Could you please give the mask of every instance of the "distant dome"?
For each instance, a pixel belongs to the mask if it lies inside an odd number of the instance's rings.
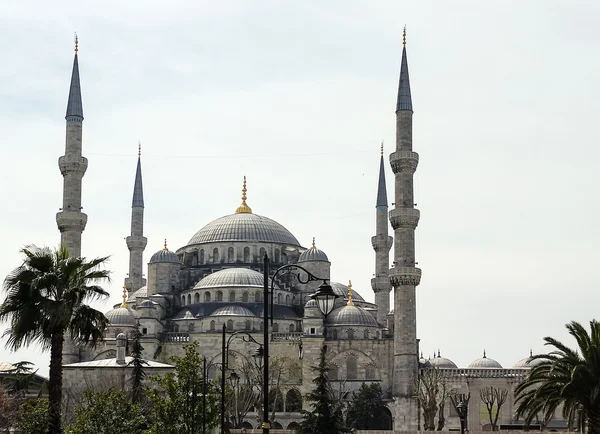
[[[371,327],[378,327],[376,319],[363,308],[356,306],[343,306],[332,311],[326,319],[326,324],[336,326],[349,325],[355,325]]]
[[[136,318],[133,312],[128,308],[120,307],[111,310],[106,313],[105,316],[107,318],[111,325],[136,325]]]
[[[428,360],[431,366],[438,368],[445,369],[458,369],[457,365],[452,361],[449,359],[440,356],[439,351],[437,357],[434,357]]]
[[[477,359],[469,364],[468,367],[470,369],[503,369],[499,363],[493,359],[487,358],[485,352],[482,358]]]
[[[228,305],[223,307],[219,308],[213,312],[210,316],[251,316],[251,317],[255,316],[253,312],[246,308],[241,306],[235,305]]]
[[[313,299],[309,299],[304,306],[306,308],[318,308],[318,306],[317,301]]]
[[[200,289],[237,286],[252,287],[263,287],[263,274],[253,270],[245,268],[227,268],[213,273],[203,278],[195,285],[194,289]]]
[[[166,246],[163,249],[153,254],[149,262],[150,263],[180,263],[179,258],[175,252],[169,251]]]
[[[330,284],[332,287],[334,292],[343,299],[347,299],[348,297],[348,286],[338,282],[331,282]],[[353,289],[352,297],[354,301],[365,301],[363,297],[361,296]]]
[[[513,368],[520,369],[530,369],[535,366],[539,364],[544,360],[542,359],[536,359],[532,360],[532,355],[530,352],[530,356],[522,359],[517,362],[513,367]]]
[[[206,243],[239,241],[262,242],[300,246],[298,240],[283,226],[275,221],[263,216],[246,212],[241,212],[219,218],[209,223],[201,229],[189,240],[188,245],[202,244]]]
[[[153,302],[149,300],[144,300],[136,307],[141,308],[155,308],[153,309],[157,308],[155,307]]]
[[[134,301],[138,298],[146,298],[147,296],[147,286],[143,286],[140,288],[132,293],[128,299],[128,301]]]
[[[317,261],[329,262],[327,255],[321,250],[316,247],[314,237],[312,247],[302,253],[299,258],[298,262]]]

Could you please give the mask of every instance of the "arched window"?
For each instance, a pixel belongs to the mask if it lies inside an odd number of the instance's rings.
[[[278,422],[276,421],[272,423],[272,428],[275,430],[283,430],[283,426]],[[276,411],[283,411],[283,409],[279,410],[276,409]]]
[[[249,247],[245,247],[243,251],[243,261],[246,263],[250,262],[250,251]]]
[[[229,263],[234,262],[234,249],[233,247],[229,247],[228,249],[228,253],[227,260]]]
[[[274,263],[279,264],[280,262],[280,251],[279,249],[275,249],[274,254]]]
[[[354,339],[354,329],[348,329],[347,332],[348,339]]]
[[[185,296],[182,296],[181,300],[182,306],[185,306]]]
[[[265,250],[264,248],[260,248],[259,253],[259,261],[261,261],[262,262],[264,258],[265,254]]]
[[[301,395],[299,391],[295,389],[292,389],[287,392],[286,397],[286,404],[285,406],[286,412],[299,412],[302,408],[302,399]]]
[[[270,390],[269,393],[269,411],[273,411],[273,405],[275,408],[275,412],[283,412],[283,396],[280,390]]]
[[[231,291],[229,294],[229,302],[235,302],[235,292]]]
[[[285,303],[285,304],[289,306],[290,304],[290,298],[289,293],[287,296],[286,294]]]
[[[376,379],[375,368],[374,366],[369,364],[365,368],[365,379],[370,380],[374,380]]]
[[[222,291],[217,291],[216,294],[216,301],[221,302],[223,301],[223,295]]]
[[[190,322],[188,325],[188,330],[189,332],[193,332],[195,330],[195,326],[194,323]]]
[[[346,378],[350,380],[358,379],[357,378],[357,357],[353,355],[348,355],[346,359]]]
[[[188,305],[192,303],[191,294],[188,294],[187,297],[187,303]]]
[[[242,295],[242,302],[243,302],[247,303],[248,301],[248,292],[244,292]]]
[[[204,264],[205,262],[205,254],[204,249],[201,249],[199,253],[199,264]]]
[[[245,323],[245,330],[251,330],[251,322],[250,320],[246,320]]]
[[[288,330],[289,328],[289,332],[292,333],[295,331],[295,327],[294,324],[290,324]]]
[[[215,331],[216,324],[214,320],[213,319],[210,323],[210,331]]]
[[[210,302],[211,300],[211,296],[210,292],[206,291],[208,292],[205,292],[204,297],[204,302]]]
[[[288,264],[288,256],[284,253],[282,253],[282,263],[285,264],[283,265]]]
[[[277,304],[282,304],[283,297],[281,293],[280,292],[277,296]]]
[[[335,328],[331,333],[332,337],[333,340],[337,340],[338,338],[338,332]]]
[[[198,251],[194,251],[193,253],[192,251],[192,258],[191,265],[193,266],[197,266],[198,264]]]
[[[228,320],[227,323],[227,330],[233,330],[233,320]]]
[[[262,298],[261,296],[261,292],[259,291],[258,290],[255,294],[255,302],[261,302]]]
[[[260,323],[259,329],[262,333],[264,330],[264,325],[262,321]]]
[[[369,339],[369,331],[370,330],[366,329],[364,331],[364,339]]]
[[[279,325],[276,323],[274,323],[272,327],[272,331],[275,332],[279,332]]]
[[[301,426],[296,422],[292,422],[287,426],[287,430],[292,431],[296,431]]]
[[[338,366],[334,364],[332,364],[329,366],[328,373],[328,379],[331,381],[337,381],[339,376],[338,374],[339,370]]]
[[[194,295],[194,303],[200,303],[200,295],[197,291]]]
[[[215,263],[219,262],[219,253],[218,248],[214,248],[213,251],[213,263]]]

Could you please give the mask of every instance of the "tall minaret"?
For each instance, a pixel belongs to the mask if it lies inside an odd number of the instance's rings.
[[[65,155],[59,158],[59,168],[64,178],[63,189],[63,206],[56,216],[57,225],[61,233],[61,243],[67,247],[72,257],[81,257],[81,235],[87,223],[87,215],[81,212],[82,186],[82,179],[86,171],[88,163],[87,159],[82,156],[82,130],[83,114],[78,64],[78,41],[76,36],[75,43],[75,52],[66,116],[66,138]]]
[[[413,192],[413,176],[418,164],[419,158],[418,154],[412,151],[412,122],[413,112],[406,49],[406,27],[403,34],[403,46],[396,114],[396,151],[390,155],[390,162],[395,178],[395,207],[389,214],[391,224],[394,231],[394,264],[390,272],[390,281],[394,289],[394,353],[393,376],[393,395],[395,402],[395,430],[413,431],[417,429],[417,419],[418,409],[415,399],[415,389],[418,372],[418,353],[416,331],[416,311],[415,288],[420,284],[421,270],[415,267],[415,246],[414,233],[419,221],[419,212],[415,207]]]
[[[143,259],[143,253],[147,243],[147,238],[143,236],[143,231],[144,205],[141,166],[141,143],[138,146],[138,159],[134,187],[132,205],[131,228],[131,235],[126,238],[127,246],[130,252],[129,271],[129,277],[125,279],[125,287],[129,293],[133,292],[145,285],[147,280],[142,277]]]
[[[389,252],[393,242],[393,238],[388,235],[388,204],[384,165],[383,143],[382,142],[376,206],[376,235],[371,238],[373,248],[376,254],[375,263],[375,277],[371,279],[371,285],[375,295],[375,303],[378,307],[377,316],[377,320],[379,324],[386,325],[387,316],[390,310],[390,296],[391,286],[389,278]]]

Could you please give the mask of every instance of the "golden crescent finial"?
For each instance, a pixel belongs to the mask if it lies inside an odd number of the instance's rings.
[[[348,299],[347,306],[354,306],[353,300],[352,297],[352,285],[351,280],[349,280],[348,289]]]
[[[405,48],[406,44],[406,26],[405,24],[403,31],[403,45]]]
[[[164,245],[163,250],[168,251],[167,243],[167,239],[165,237],[164,241]]]
[[[138,157],[142,156],[141,155],[141,142],[138,138]]]
[[[75,54],[79,53],[78,52],[78,37],[76,31],[75,33]]]
[[[123,301],[120,307],[123,308],[127,308],[128,306],[126,301],[127,299],[127,289],[125,284],[123,287],[123,293],[122,297]]]
[[[385,155],[384,154],[384,140],[382,140],[381,143],[381,150],[380,148],[381,156]]]
[[[246,181],[246,176],[244,175],[243,179],[242,198],[241,196],[242,201],[241,205],[236,209],[236,213],[250,213],[251,215],[252,211],[251,209],[246,203],[247,197],[246,192],[247,194]]]
[[[315,237],[313,237],[312,242],[312,247],[315,248],[316,248],[315,239]]]

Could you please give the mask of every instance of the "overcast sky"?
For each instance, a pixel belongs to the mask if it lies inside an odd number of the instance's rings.
[[[415,198],[422,215],[416,235],[416,254],[424,275],[417,291],[419,336],[425,357],[437,351],[464,367],[484,352],[508,368],[530,351],[543,352],[542,336],[551,335],[568,341],[563,325],[570,320],[586,322],[596,317],[600,301],[598,255],[600,213],[598,183],[600,92],[599,32],[600,12],[598,1],[220,1],[26,1],[0,2],[0,116],[2,175],[0,278],[20,263],[19,249],[27,243],[56,246],[60,239],[54,216],[62,202],[62,178],[56,162],[64,152],[65,113],[73,56],[73,33],[77,30],[84,114],[83,154],[90,162],[83,183],[83,206],[88,218],[81,251],[88,257],[111,255],[110,302],[98,305],[104,312],[119,302],[129,256],[124,237],[128,236],[138,139],[142,142],[146,248],[145,263],[166,238],[172,251],[186,244],[195,232],[214,219],[232,213],[239,204],[242,176],[248,177],[248,203],[255,213],[270,217],[288,228],[307,247],[313,236],[332,261],[332,280],[346,283],[351,278],[356,291],[370,301],[374,259],[370,239],[375,230],[375,206],[380,140],[386,140],[386,161],[395,144],[395,108],[404,23],[408,28],[408,56],[414,108],[414,149],[421,157],[415,180]],[[13,354],[1,346],[0,361],[31,360],[46,374],[48,356],[33,348]],[[386,163],[389,203],[393,202],[393,173]]]

